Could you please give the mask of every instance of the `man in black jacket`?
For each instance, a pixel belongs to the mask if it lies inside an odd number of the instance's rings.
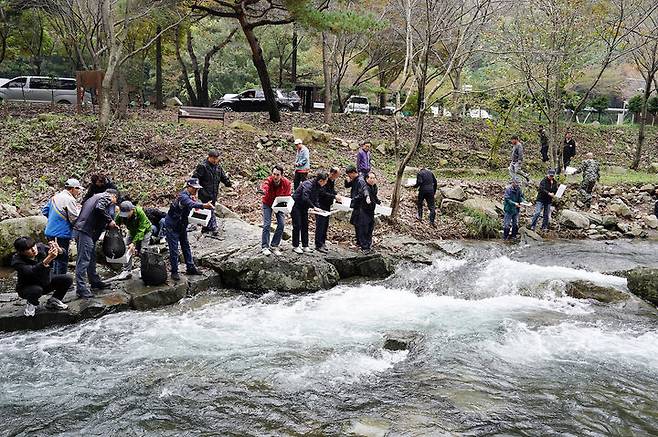
[[[305,252],[309,253],[311,250],[308,246],[308,217],[309,209],[319,207],[318,203],[320,192],[327,182],[328,178],[328,174],[323,171],[319,171],[313,179],[303,181],[293,194],[294,204],[291,213],[293,228],[292,243],[294,252],[301,254]],[[302,247],[299,246],[301,240]]]
[[[531,229],[534,231],[539,217],[543,210],[542,230],[544,231],[548,229],[550,217],[550,210],[553,198],[554,198],[558,188],[558,184],[554,177],[555,175],[555,171],[551,169],[547,171],[547,175],[540,183],[536,201],[535,210],[532,218]]]
[[[363,246],[361,239],[361,234],[359,231],[359,216],[363,213],[361,212],[363,201],[367,196],[369,194],[367,184],[362,175],[359,174],[355,166],[351,165],[346,168],[346,174],[345,187],[351,189],[350,195],[351,201],[350,206],[353,210],[351,215],[350,222],[355,228],[356,245],[361,250]]]
[[[426,202],[429,210],[429,217],[430,225],[434,227],[435,225],[435,218],[436,214],[435,207],[435,196],[437,189],[437,181],[435,176],[431,171],[426,168],[423,168],[418,172],[415,187],[419,189],[418,194],[417,205],[418,211],[417,218],[422,221],[423,209],[423,203]]]
[[[378,192],[378,188],[376,184],[376,178],[373,172],[370,172],[366,180],[366,197],[359,199],[361,212],[358,217],[356,229],[357,233],[357,237],[360,242],[362,251],[365,253],[370,253],[372,246],[372,237],[374,229],[374,218],[376,205],[381,203],[377,196]]]
[[[27,300],[27,304],[24,310],[24,315],[28,317],[34,316],[41,296],[53,293],[46,303],[46,307],[50,309],[64,310],[68,308],[62,301],[73,281],[71,275],[53,275],[51,263],[59,254],[61,250],[55,241],[51,241],[48,247],[42,243],[37,244],[31,237],[20,237],[14,241],[14,247],[16,251],[11,260],[11,265],[17,272],[17,279],[16,290],[19,296]]]
[[[326,183],[319,194],[318,204],[319,208],[326,211],[330,211],[332,205],[338,194],[335,189],[335,182],[340,175],[340,170],[334,166],[329,172],[329,176]],[[316,215],[315,244],[316,250],[323,253],[327,253],[326,240],[330,217],[326,216]]]
[[[209,150],[207,159],[200,163],[192,174],[192,178],[197,178],[202,188],[198,191],[198,198],[200,202],[204,203],[211,202],[214,206],[217,202],[219,191],[219,182],[223,183],[227,187],[231,187],[232,184],[227,175],[219,164],[219,152],[216,150]],[[215,214],[213,209],[210,221],[207,227],[202,228],[202,233],[210,232],[214,235],[218,235],[217,228],[217,223]]]
[[[74,226],[74,236],[77,246],[76,277],[76,292],[79,298],[93,298],[94,296],[89,290],[86,283],[87,276],[92,288],[99,289],[108,288],[108,284],[102,281],[96,270],[96,244],[105,229],[116,227],[114,220],[119,193],[113,189],[109,189],[104,192],[92,196],[83,206]]]
[[[81,202],[84,203],[91,197],[96,194],[102,193],[109,189],[118,190],[116,184],[112,182],[108,176],[101,174],[94,174],[90,177],[91,182],[88,186],[87,190]]]
[[[542,158],[542,162],[548,162],[549,160],[548,154],[549,146],[549,140],[544,127],[540,124],[538,133],[539,137],[540,145],[540,151]]]

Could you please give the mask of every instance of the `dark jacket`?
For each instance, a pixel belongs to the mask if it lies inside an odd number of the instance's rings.
[[[576,154],[576,144],[575,140],[572,138],[569,140],[565,140],[563,148],[563,158],[565,159],[569,159],[575,156]]]
[[[108,178],[106,183],[100,187],[93,183],[89,184],[86,192],[82,200],[83,205],[89,198],[93,196],[104,192],[108,189],[114,189],[118,191],[117,186]],[[120,203],[120,198],[119,201]]]
[[[413,187],[419,188],[419,192],[428,193],[436,193],[437,189],[437,181],[435,175],[425,167],[418,172],[415,186]]]
[[[111,195],[103,192],[93,196],[84,203],[81,211],[74,225],[74,229],[89,236],[96,242],[104,230],[113,219],[115,212],[115,205],[111,199]]]
[[[295,202],[293,208],[306,209],[313,207],[318,207],[319,195],[322,188],[315,178],[309,180],[303,181],[295,191],[292,197]]]
[[[361,224],[371,223],[374,219],[376,205],[381,203],[377,196],[378,192],[378,188],[376,184],[374,185],[370,185],[366,183],[366,188],[367,194],[370,199],[369,205],[366,198],[360,199],[361,206],[359,208],[361,212],[357,218],[358,222]]]
[[[219,190],[219,182],[223,183],[227,187],[231,187],[232,184],[220,165],[213,165],[206,159],[197,166],[192,176],[194,178],[198,178],[199,182],[202,187],[198,194],[199,198],[202,202],[206,202],[210,201],[214,203],[217,201]]]
[[[319,197],[318,204],[320,208],[324,210],[329,211],[336,197],[337,193],[335,189],[335,181],[329,178],[326,183],[324,187],[322,187],[319,193]]]
[[[44,266],[42,262],[46,257],[49,249],[45,244],[37,243],[38,254],[34,259],[26,257],[16,252],[12,257],[11,266],[17,271],[17,280],[16,289],[19,294],[26,287],[35,285],[43,287],[47,287],[51,280],[51,267]]]
[[[549,193],[556,193],[558,188],[558,183],[554,178],[551,184],[549,177],[545,177],[541,182],[538,190],[537,201],[546,204],[552,204],[552,197],[547,194]]]
[[[345,181],[345,188],[351,188],[350,196],[351,198],[350,207],[353,209],[349,223],[356,224],[357,221],[361,212],[361,206],[369,192],[365,180],[361,174],[358,177],[351,181]]]
[[[539,131],[539,138],[541,147],[543,148],[548,146],[549,139],[544,130],[540,130],[542,131]]]
[[[503,207],[505,214],[515,214],[519,212],[519,209],[516,205],[516,203],[521,203],[525,200],[521,188],[511,185],[506,188],[504,194]]]
[[[188,217],[192,209],[203,208],[203,203],[194,200],[188,191],[186,190],[181,191],[175,200],[171,204],[168,212],[165,218],[165,227],[178,232],[185,231],[188,224]]]

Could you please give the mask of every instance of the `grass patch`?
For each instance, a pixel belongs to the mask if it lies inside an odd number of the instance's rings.
[[[464,208],[464,221],[467,227],[467,234],[469,237],[481,239],[492,238],[497,238],[500,227],[499,220],[491,217],[485,213],[479,210],[468,208]]]

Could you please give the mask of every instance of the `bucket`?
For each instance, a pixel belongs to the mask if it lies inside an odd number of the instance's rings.
[[[207,227],[210,221],[212,213],[212,210],[208,209],[192,209],[188,217],[188,223],[191,224],[200,225],[204,227]]]
[[[290,196],[279,196],[274,199],[272,206],[274,213],[282,212],[286,214],[290,214],[292,210],[294,203],[294,199]]]

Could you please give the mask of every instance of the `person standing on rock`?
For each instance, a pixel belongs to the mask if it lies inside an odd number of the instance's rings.
[[[563,148],[563,167],[565,171],[570,164],[571,160],[576,154],[576,146],[577,144],[573,137],[571,132],[566,132],[565,136]]]
[[[362,213],[361,208],[363,199],[367,197],[369,193],[365,179],[357,171],[356,166],[351,165],[346,168],[346,174],[345,187],[351,189],[350,196],[351,200],[350,207],[352,208],[352,212],[350,222],[355,228],[355,234],[356,244],[359,249],[362,249],[363,245],[361,238],[361,234],[359,230],[359,218]]]
[[[549,226],[551,205],[557,191],[558,187],[557,181],[555,179],[555,170],[549,169],[545,178],[540,183],[536,200],[535,208],[531,223],[531,230],[535,231],[536,225],[540,215],[543,211],[542,231],[547,231]]]
[[[422,221],[423,211],[423,205],[426,201],[428,208],[430,225],[435,227],[435,218],[436,214],[435,201],[435,197],[438,186],[437,180],[434,174],[426,168],[422,168],[418,173],[414,187],[418,189],[417,207],[418,211],[417,216],[418,220]]]
[[[269,257],[273,252],[276,256],[281,255],[279,247],[283,235],[285,223],[285,216],[284,212],[277,212],[276,215],[277,226],[273,237],[270,243],[270,228],[272,220],[273,210],[273,203],[276,197],[283,196],[291,196],[291,184],[289,180],[283,176],[283,168],[277,165],[272,168],[271,175],[261,184],[261,190],[263,194],[262,201],[263,220],[262,231],[262,240],[261,245],[263,254]]]
[[[90,178],[91,182],[88,187],[86,192],[82,200],[82,205],[89,199],[96,194],[104,193],[106,190],[111,189],[118,191],[116,184],[111,181],[109,177],[103,174],[93,174]]]
[[[302,139],[297,138],[294,142],[296,149],[296,157],[294,165],[295,172],[294,175],[294,190],[296,191],[300,184],[307,179],[310,168],[310,154],[309,150],[303,143]]]
[[[509,168],[509,173],[511,178],[517,177],[519,175],[526,179],[526,183],[530,182],[529,181],[529,177],[526,173],[521,170],[523,161],[523,144],[519,141],[519,137],[515,135],[512,137],[511,142],[512,146],[511,161]]]
[[[74,235],[77,245],[76,278],[76,294],[81,298],[93,298],[94,296],[87,287],[86,278],[88,278],[92,289],[106,289],[110,285],[102,281],[96,270],[96,244],[105,229],[117,227],[114,218],[116,206],[119,195],[118,191],[114,189],[109,189],[102,193],[95,194],[84,203],[80,213],[74,225]]]
[[[520,185],[520,180],[518,177],[514,177],[511,182],[511,185],[506,188],[504,195],[503,208],[504,212],[503,231],[503,239],[507,241],[515,239],[518,233],[518,226],[521,203],[525,201]]]
[[[197,192],[202,188],[197,178],[192,178],[187,180],[185,189],[179,193],[175,200],[171,204],[165,220],[165,237],[168,245],[171,269],[171,278],[175,281],[180,280],[178,267],[179,257],[179,244],[182,251],[187,275],[200,275],[201,273],[197,268],[194,263],[190,246],[187,234],[188,218],[190,213],[193,209],[213,209],[213,204],[209,201],[202,203],[196,200]]]
[[[219,184],[222,183],[227,187],[231,187],[232,184],[227,175],[219,164],[219,152],[216,150],[210,150],[206,159],[198,165],[192,175],[192,178],[197,178],[202,188],[198,192],[199,200],[204,203],[210,202],[214,206],[217,201],[219,193]],[[202,228],[202,233],[210,233],[216,237],[218,234],[218,227],[214,208],[211,209],[211,218],[207,227]]]
[[[543,163],[549,162],[548,150],[549,152],[549,140],[545,129],[543,125],[539,125],[539,132],[538,130],[540,145],[540,151]]]
[[[358,217],[357,224],[357,229],[358,239],[361,243],[361,250],[366,254],[370,253],[372,248],[372,239],[374,228],[374,220],[376,205],[381,203],[378,197],[378,188],[375,174],[371,172],[366,179],[366,196],[358,201],[361,202],[360,208],[361,212]]]
[[[332,205],[338,194],[335,188],[335,182],[340,176],[340,171],[336,166],[330,169],[327,182],[323,187],[319,194],[318,207],[325,211],[330,211]],[[316,215],[315,240],[315,246],[316,250],[323,253],[327,253],[326,242],[327,235],[329,224],[330,216]]]
[[[593,153],[589,152],[586,155],[586,159],[582,162],[580,166],[574,173],[575,174],[582,173],[583,177],[579,190],[579,193],[583,202],[589,207],[591,204],[593,190],[596,183],[600,178],[599,165],[595,159]]]
[[[80,182],[76,179],[71,178],[66,181],[64,189],[51,198],[47,204],[42,210],[43,215],[47,216],[47,224],[45,230],[45,236],[50,241],[56,241],[58,245],[62,250],[58,256],[53,262],[52,270],[54,274],[67,274],[68,259],[70,244],[72,237],[73,226],[80,212],[81,207],[77,200],[80,195],[82,188]]]
[[[293,195],[294,203],[291,214],[293,226],[292,244],[294,252],[300,254],[306,252],[308,253],[312,251],[308,246],[309,242],[308,225],[309,227],[308,215],[310,207],[319,209],[319,197],[321,189],[326,185],[328,178],[328,174],[323,171],[319,171],[313,179],[303,181],[295,191]],[[301,247],[299,247],[301,239]]]
[[[370,152],[371,144],[369,141],[364,141],[361,146],[357,154],[356,166],[358,173],[366,179],[371,170],[371,156]]]
[[[17,279],[16,290],[19,296],[28,301],[23,313],[26,317],[33,317],[39,305],[39,297],[52,293],[46,304],[47,309],[65,310],[69,307],[62,300],[73,282],[73,278],[66,274],[53,274],[51,263],[57,258],[61,250],[57,245],[56,241],[51,241],[48,246],[36,242],[30,237],[20,237],[13,242],[16,253],[12,256],[11,265],[17,272]]]

